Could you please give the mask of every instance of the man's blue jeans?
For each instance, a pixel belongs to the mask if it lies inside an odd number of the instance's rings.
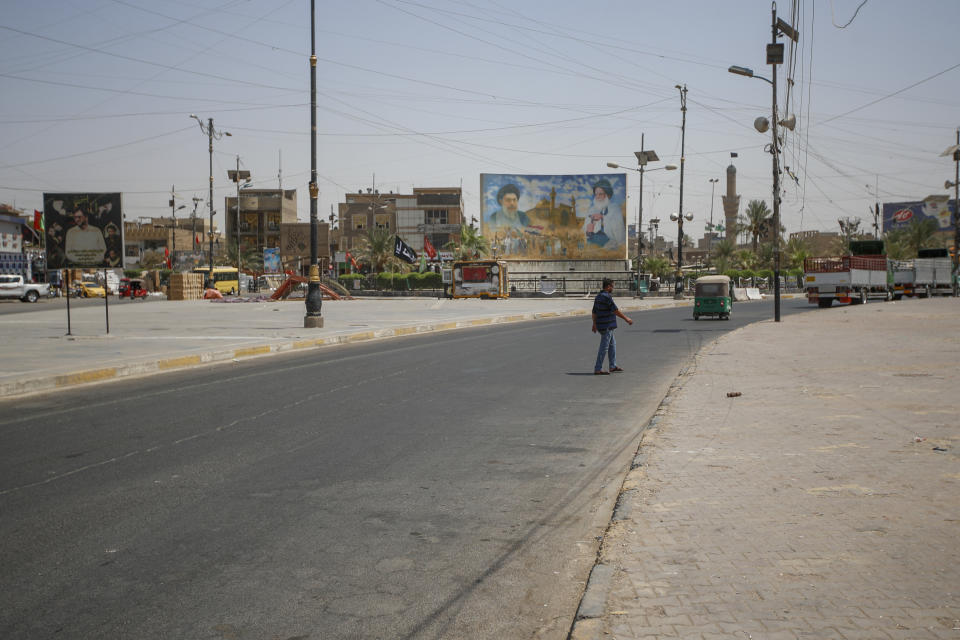
[[[606,354],[608,357],[609,365],[611,369],[616,367],[616,345],[614,335],[614,329],[607,329],[609,330],[599,331],[601,339],[595,367],[595,371],[599,371],[603,369],[603,363]]]

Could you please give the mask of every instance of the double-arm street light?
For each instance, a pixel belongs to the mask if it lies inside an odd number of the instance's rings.
[[[778,42],[778,37],[781,33],[797,43],[800,34],[790,25],[777,17],[775,1],[772,5],[772,39],[766,48],[766,61],[772,68],[772,80],[754,74],[752,69],[739,66],[729,66],[728,71],[734,74],[760,79],[769,83],[772,88],[772,117],[770,123],[763,117],[755,119],[754,126],[760,133],[764,133],[769,125],[772,132],[772,142],[771,147],[773,174],[773,215],[774,237],[774,277],[775,321],[780,322],[781,297],[780,292],[780,226],[779,144],[777,129],[778,124],[792,131],[797,120],[792,116],[778,122],[777,107],[777,65],[784,63],[784,45]]]
[[[209,164],[209,195],[208,199],[209,209],[209,252],[208,259],[209,263],[208,282],[212,286],[214,273],[213,268],[213,218],[214,214],[213,203],[213,141],[215,138],[219,140],[224,136],[233,136],[229,132],[215,130],[213,118],[209,118],[206,124],[198,117],[190,113],[190,117],[197,120],[202,132],[208,136]]]
[[[641,262],[643,251],[643,236],[642,225],[643,203],[643,190],[644,174],[646,171],[665,170],[676,170],[678,166],[670,164],[660,167],[650,169],[646,169],[646,165],[651,161],[655,162],[660,160],[654,150],[643,150],[634,152],[637,158],[639,167],[635,169],[631,167],[623,167],[616,163],[608,162],[607,167],[615,169],[625,169],[636,171],[640,174],[640,187],[637,232],[637,275],[638,279],[637,284],[637,295],[639,295],[639,281],[641,270]],[[644,136],[642,133],[641,142],[641,147],[644,147]]]
[[[710,211],[709,232],[714,233],[713,217],[714,205],[715,185],[720,180],[716,178],[712,178],[708,180],[711,184],[711,206]],[[712,240],[711,245],[712,247]]]

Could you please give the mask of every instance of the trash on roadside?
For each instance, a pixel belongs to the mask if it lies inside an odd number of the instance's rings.
[[[733,391],[731,392],[727,392],[727,397],[739,397],[743,394],[742,393],[737,391]]]
[[[946,452],[947,450],[948,449],[941,447],[937,446],[933,446],[933,451]]]
[[[915,442],[917,443],[925,441],[926,439],[925,437],[915,436],[914,441]]]

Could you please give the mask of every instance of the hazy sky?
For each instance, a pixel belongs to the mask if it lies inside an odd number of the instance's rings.
[[[685,232],[699,238],[711,209],[711,178],[720,178],[714,197],[714,221],[721,221],[725,171],[735,151],[742,210],[750,199],[771,201],[772,165],[764,148],[771,138],[752,129],[755,117],[771,113],[771,85],[726,72],[730,65],[746,66],[770,78],[764,50],[771,37],[769,0],[614,1],[522,0],[333,0],[316,2],[319,215],[324,221],[345,192],[370,187],[409,193],[412,187],[463,186],[466,215],[479,216],[480,173],[603,174],[609,160],[633,167],[642,135],[664,164],[681,162],[680,83],[688,87],[684,208],[696,217]],[[0,201],[28,210],[41,208],[43,191],[121,191],[127,219],[166,215],[171,186],[190,212],[192,196],[208,197],[208,141],[190,114],[214,119],[215,128],[233,134],[214,142],[214,204],[221,227],[224,197],[235,190],[226,173],[239,160],[260,188],[276,188],[281,167],[283,188],[298,188],[299,218],[309,220],[310,137],[309,0],[43,0],[6,0],[0,19]],[[778,4],[778,14],[801,33],[791,63],[779,67],[778,108],[797,115],[797,131],[786,136],[783,162],[797,178],[784,180],[782,221],[787,230],[836,230],[838,216],[861,216],[868,227],[876,184],[882,201],[905,201],[945,192],[943,182],[954,177],[953,162],[938,155],[955,141],[960,118],[960,54],[955,52],[960,5],[956,0],[808,0]],[[655,171],[645,176],[644,222],[678,210],[680,172]],[[628,171],[628,222],[636,222],[640,176]],[[666,223],[660,233],[672,240],[677,229]]]

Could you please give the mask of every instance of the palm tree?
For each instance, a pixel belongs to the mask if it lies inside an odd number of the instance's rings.
[[[769,220],[771,213],[764,201],[756,200],[750,200],[745,211],[744,230],[750,234],[753,252],[757,251],[759,239],[766,229],[770,222]]]
[[[472,226],[462,226],[460,236],[459,243],[455,242],[448,243],[446,247],[453,248],[457,254],[457,258],[462,260],[467,259],[484,257],[489,254],[490,250],[489,240],[480,234],[479,230]]]
[[[241,252],[241,264],[242,268],[258,272],[263,272],[263,254],[254,247],[248,247]],[[215,264],[222,266],[235,266],[237,263],[237,243],[233,241],[228,244],[226,256],[215,257]]]
[[[712,260],[717,272],[721,273],[729,269],[734,260],[734,256],[736,249],[735,242],[731,239],[724,239],[715,246],[713,251]]]
[[[904,228],[887,231],[884,237],[885,251],[888,257],[894,260],[906,260],[916,256],[916,252],[912,253],[910,247],[905,229]]]
[[[938,229],[938,222],[932,218],[926,218],[922,220],[915,220],[908,225],[905,230],[905,240],[907,245],[911,252],[911,257],[915,257],[918,253],[920,249],[929,246]]]
[[[675,271],[669,260],[663,257],[647,257],[644,262],[644,270],[657,278],[661,278],[671,274]]]
[[[398,261],[394,255],[394,235],[388,229],[371,229],[365,236],[361,237],[359,245],[355,251],[354,255],[358,261],[369,266],[372,271],[377,273],[385,271],[387,266],[395,266]]]
[[[805,259],[810,256],[810,252],[804,239],[800,238],[791,238],[786,244],[784,248],[784,253],[787,259],[787,263],[791,269],[803,269]]]
[[[747,269],[751,270],[755,268],[758,261],[756,253],[749,249],[742,249],[735,252],[734,257],[736,265],[741,269]]]

